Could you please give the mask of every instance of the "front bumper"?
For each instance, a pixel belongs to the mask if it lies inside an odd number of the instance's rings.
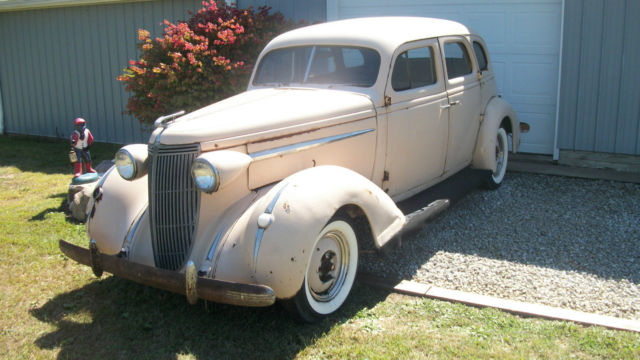
[[[59,239],[59,246],[61,251],[70,258],[80,263],[91,267],[96,275],[100,276],[103,270],[123,278],[145,285],[180,294],[186,295],[190,302],[194,303],[198,298],[214,302],[235,305],[257,307],[272,305],[275,301],[275,293],[269,286],[237,283],[212,279],[198,276],[192,271],[187,271],[183,274],[175,271],[166,270],[131,262],[120,257],[100,254],[94,245],[91,249],[86,249]]]

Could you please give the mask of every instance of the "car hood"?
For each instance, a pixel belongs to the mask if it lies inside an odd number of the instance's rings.
[[[375,116],[375,109],[371,100],[365,95],[347,91],[324,89],[313,89],[271,88],[248,91],[208,106],[183,116],[168,125],[160,137],[160,143],[170,145],[193,143],[206,143],[215,147],[227,147],[311,130],[342,123]]]

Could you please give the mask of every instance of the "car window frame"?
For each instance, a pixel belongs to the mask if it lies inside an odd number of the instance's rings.
[[[490,63],[488,58],[486,48],[482,42],[481,42],[476,38],[472,38],[471,40],[472,48],[474,52],[474,56],[476,59],[478,70],[481,73],[489,70]],[[485,66],[484,68],[480,66],[479,58],[475,48],[476,43],[480,48],[480,50],[485,61]]]
[[[451,87],[477,80],[478,68],[477,60],[473,51],[470,41],[467,37],[460,35],[439,37],[440,48],[441,52],[441,60],[444,70],[444,74],[446,78],[446,84]],[[469,57],[471,67],[471,71],[470,73],[449,79],[444,50],[445,44],[450,42],[461,42],[465,48]]]
[[[391,57],[385,90],[385,94],[391,97],[394,103],[437,94],[445,91],[444,76],[441,57],[441,52],[440,45],[437,38],[429,38],[408,42],[398,46]],[[432,47],[433,62],[436,80],[435,83],[426,85],[419,87],[401,90],[394,90],[392,84],[392,77],[397,58],[403,53],[410,50],[424,47]]]

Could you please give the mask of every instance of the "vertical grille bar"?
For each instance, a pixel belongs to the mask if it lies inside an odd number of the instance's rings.
[[[200,196],[191,179],[190,168],[193,161],[200,153],[199,144],[173,146],[161,145],[149,147],[151,162],[149,174],[149,204],[151,227],[152,245],[156,267],[171,270],[178,270],[186,260],[192,247],[198,220],[198,215]]]

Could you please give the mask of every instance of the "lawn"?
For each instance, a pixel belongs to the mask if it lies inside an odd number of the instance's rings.
[[[65,211],[66,192],[72,173],[67,158],[68,145],[67,141],[0,136],[0,317],[0,357],[8,359],[33,358],[137,358],[320,358],[405,359],[428,358],[640,358],[640,334],[516,316],[492,309],[480,309],[434,300],[409,297],[373,289],[363,285],[356,285],[348,303],[336,316],[314,325],[299,324],[291,320],[279,306],[255,309],[212,304],[188,305],[184,297],[156,290],[108,275],[96,280],[90,269],[65,258],[57,248],[57,240],[62,238],[85,246],[87,242],[84,225],[71,219]],[[97,143],[91,151],[96,163],[111,158],[118,146]]]

